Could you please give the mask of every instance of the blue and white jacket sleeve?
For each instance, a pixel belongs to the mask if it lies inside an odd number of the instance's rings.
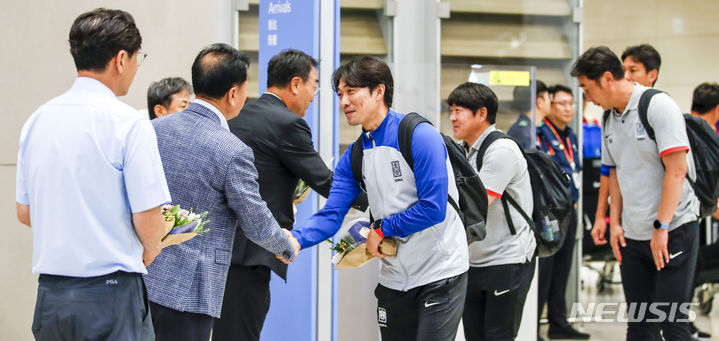
[[[346,152],[342,156],[335,170],[332,185],[325,206],[311,217],[307,222],[298,227],[294,228],[291,232],[293,236],[297,239],[303,249],[312,246],[329,238],[336,234],[339,229],[344,218],[356,198],[362,191],[353,176],[351,168],[351,155],[352,145],[350,145]]]
[[[407,210],[384,219],[382,229],[385,236],[407,237],[411,234],[428,228],[445,220],[448,197],[448,176],[446,160],[447,152],[443,139],[437,130],[427,123],[421,123],[415,128],[412,139],[412,154],[414,162],[413,168],[417,191],[418,202],[411,206]]]

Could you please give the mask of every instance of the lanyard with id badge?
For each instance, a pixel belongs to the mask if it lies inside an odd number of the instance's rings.
[[[544,123],[550,128],[559,144],[558,145],[558,149],[564,152],[566,158],[572,171],[572,178],[576,187],[578,190],[582,182],[576,169],[575,157],[570,139],[566,136],[566,143],[562,140],[557,132],[553,126],[547,122]]]

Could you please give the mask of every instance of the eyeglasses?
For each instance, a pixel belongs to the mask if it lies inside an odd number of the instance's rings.
[[[574,104],[572,101],[553,101],[550,103],[560,106],[570,106]]]
[[[137,55],[137,59],[138,67],[141,66],[145,59],[147,58],[148,54],[140,50],[138,50]]]

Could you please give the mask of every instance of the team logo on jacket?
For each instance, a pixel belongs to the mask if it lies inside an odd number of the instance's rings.
[[[395,182],[398,182],[403,181],[402,176],[401,169],[399,161],[392,161],[391,164],[392,168],[392,172],[394,179]]]

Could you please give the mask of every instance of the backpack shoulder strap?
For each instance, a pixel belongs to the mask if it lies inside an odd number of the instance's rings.
[[[609,116],[611,112],[611,110],[607,110],[603,112],[602,129],[603,130],[607,129],[606,128],[606,123],[608,120]]]
[[[483,158],[489,146],[497,140],[501,138],[512,138],[500,131],[493,131],[488,135],[482,143],[477,153],[476,164],[478,172],[481,168],[483,163]],[[521,146],[520,149],[521,151]]]
[[[412,140],[413,133],[417,125],[423,122],[427,122],[431,125],[430,121],[415,112],[412,112],[404,116],[399,125],[398,132],[398,145],[403,157],[410,167],[413,169]]]
[[[352,147],[351,154],[351,168],[353,175],[354,179],[359,183],[361,187],[364,191],[365,187],[363,180],[362,171],[363,155],[362,134],[358,138],[354,143]]]
[[[649,123],[647,118],[648,112],[648,107],[652,97],[657,94],[662,93],[662,91],[651,88],[648,89],[641,95],[638,106],[638,114],[641,121],[649,137],[653,140],[655,140],[655,134],[654,130]]]

